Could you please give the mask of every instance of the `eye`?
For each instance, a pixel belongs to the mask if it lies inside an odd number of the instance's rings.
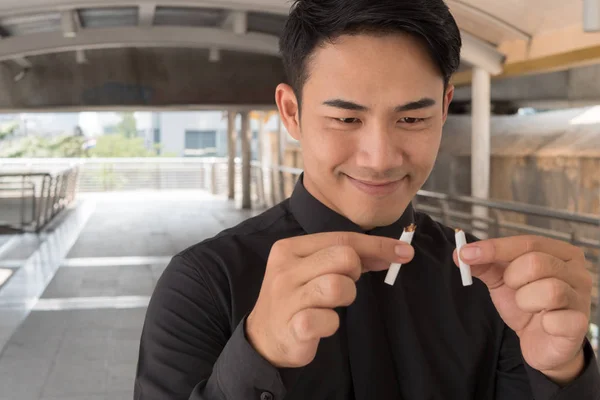
[[[422,118],[419,118],[405,117],[400,119],[400,122],[405,123],[410,125],[422,122],[426,119]]]
[[[335,120],[344,124],[351,124],[356,123],[361,121],[357,118],[335,118]]]

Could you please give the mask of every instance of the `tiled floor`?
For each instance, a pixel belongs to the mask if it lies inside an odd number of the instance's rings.
[[[31,235],[22,238],[22,245],[1,257],[0,262],[13,263],[16,273],[0,291],[0,400],[131,400],[140,334],[147,302],[157,280],[171,257],[179,251],[257,213],[239,211],[228,201],[200,192],[161,192],[151,193],[104,194],[84,198],[84,203],[71,213],[41,244]]]

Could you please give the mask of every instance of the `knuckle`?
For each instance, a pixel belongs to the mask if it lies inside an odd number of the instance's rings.
[[[285,238],[287,239],[282,239],[277,241],[273,244],[272,249],[271,251],[275,253],[279,253],[289,248],[289,238]]]
[[[565,283],[557,279],[552,279],[549,284],[549,288],[548,290],[551,304],[556,307],[563,307],[568,305],[568,294],[567,290]]]
[[[343,284],[341,281],[340,276],[336,275],[328,275],[323,277],[321,283],[321,288],[323,295],[329,299],[333,300],[337,299],[342,296],[343,292]]]
[[[344,293],[343,302],[341,305],[346,306],[348,306],[353,303],[356,298],[357,294],[357,290],[356,285],[353,280],[348,280],[348,285],[347,283],[346,289]]]
[[[336,246],[334,251],[337,261],[345,267],[349,268],[353,268],[360,264],[360,259],[358,255],[351,246]]]
[[[574,259],[576,260],[585,262],[586,260],[586,255],[584,250],[580,247],[574,246]]]
[[[524,240],[526,248],[526,252],[529,253],[537,251],[540,247],[540,238],[534,235],[526,235],[525,237],[524,235]]]
[[[303,311],[295,315],[294,322],[294,329],[296,334],[299,339],[305,340],[310,338],[312,334],[312,319],[309,312]]]
[[[583,273],[583,286],[586,292],[586,294],[591,294],[593,287],[593,277],[590,271],[586,269],[585,269]]]
[[[544,256],[540,253],[533,252],[526,255],[528,259],[528,275],[529,281],[532,281],[543,275],[545,268],[545,263],[546,261]]]
[[[386,250],[385,242],[382,240],[378,240],[377,243],[377,250],[379,254],[386,254]]]
[[[271,289],[276,292],[284,292],[287,288],[289,280],[286,273],[284,272],[280,272],[276,274],[271,278]]]
[[[330,336],[334,334],[339,329],[340,323],[340,319],[338,313],[334,311],[333,311],[329,313],[328,314],[328,318],[330,322],[327,326],[327,328],[329,328],[324,331],[324,337]]]
[[[348,233],[344,232],[339,232],[341,233],[336,234],[335,241],[336,245],[339,246],[348,246],[350,243],[350,236]]]
[[[577,316],[573,322],[574,325],[576,329],[582,332],[586,332],[588,330],[589,324],[590,321],[589,316],[584,313],[578,311]]]
[[[283,259],[288,252],[289,254],[290,246],[289,239],[283,239],[274,243],[269,254],[269,258],[274,261],[277,262]]]

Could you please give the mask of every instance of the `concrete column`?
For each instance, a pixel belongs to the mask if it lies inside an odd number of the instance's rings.
[[[227,125],[228,133],[228,198],[233,200],[235,197],[235,165],[236,147],[237,137],[235,127],[235,121],[237,113],[230,111],[228,113],[228,127]]]
[[[583,0],[583,26],[585,32],[600,32],[600,0]]]
[[[266,112],[258,112],[259,122],[258,134],[257,139],[257,159],[260,163],[261,167],[258,172],[258,176],[257,189],[259,201],[262,206],[266,205],[267,201],[265,194],[264,177],[263,168],[266,167],[266,160],[264,148],[265,138],[264,139],[265,131],[265,119],[267,115]]]
[[[285,150],[287,143],[286,131],[284,128],[281,116],[279,116],[278,127],[278,151],[277,166],[284,166],[284,158]],[[283,172],[279,170],[278,176],[279,180],[279,201],[282,201],[286,198],[285,193],[285,176]]]
[[[490,166],[491,156],[490,152],[491,132],[491,81],[490,74],[481,68],[475,67],[473,72],[472,91],[472,151],[471,166],[472,196],[483,199],[489,199],[490,183]],[[480,238],[487,238],[487,224],[475,223],[473,233]],[[473,207],[473,216],[486,218],[488,214],[486,207]]]
[[[241,136],[242,167],[242,209],[251,209],[251,144],[251,134],[250,117],[249,112],[246,111],[241,114],[242,119],[240,132]]]

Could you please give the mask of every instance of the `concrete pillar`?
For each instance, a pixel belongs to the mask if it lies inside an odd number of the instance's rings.
[[[240,132],[241,136],[242,167],[242,209],[251,209],[251,134],[250,117],[249,112],[246,111],[241,114],[242,119]]]
[[[594,32],[600,32],[600,0],[583,0],[583,23],[584,31],[589,33]]]
[[[266,160],[264,148],[265,138],[264,139],[265,131],[265,119],[268,113],[264,112],[258,112],[259,124],[257,139],[257,159],[262,167],[258,171],[257,194],[262,207],[263,206],[266,205],[267,201],[265,193],[264,178],[264,169],[266,166]]]
[[[481,68],[475,67],[473,72],[472,91],[472,149],[471,166],[472,196],[478,198],[485,199],[489,199],[490,183],[490,172],[491,152],[490,148],[491,138],[491,81],[490,74]],[[475,223],[473,233],[477,236],[483,239],[487,238],[487,224]],[[477,217],[486,218],[488,215],[487,208],[474,206],[473,209],[473,215]]]
[[[236,113],[230,110],[228,113],[228,161],[228,198],[233,200],[235,197],[235,163],[237,135],[236,134],[235,125]]]
[[[284,166],[284,155],[287,142],[287,138],[286,136],[287,132],[284,128],[281,116],[279,116],[278,127],[278,151],[277,166]],[[280,169],[278,176],[279,180],[279,201],[282,201],[286,198],[285,193],[285,178],[284,174]]]

